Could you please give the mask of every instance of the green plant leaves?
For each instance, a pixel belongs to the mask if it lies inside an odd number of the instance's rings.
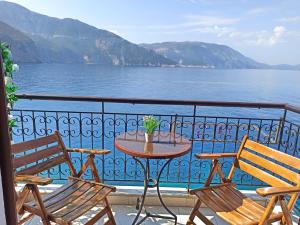
[[[144,119],[144,126],[145,132],[149,134],[153,134],[156,128],[159,126],[160,122],[160,121],[155,118],[151,116],[145,116]]]
[[[3,66],[5,78],[6,100],[7,99],[8,106],[12,107],[14,104],[18,99],[16,96],[17,87],[14,85],[12,76],[13,72],[18,70],[18,65],[13,63],[12,56],[9,46],[5,43],[4,42],[0,42],[0,51],[2,55],[3,62]],[[10,116],[9,115],[9,120],[8,124],[10,128],[16,127],[17,125],[17,121]],[[9,112],[9,107],[8,109],[8,114]]]

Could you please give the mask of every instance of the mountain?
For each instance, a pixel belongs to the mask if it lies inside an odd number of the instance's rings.
[[[4,23],[0,21],[0,40],[9,43],[14,54],[14,61],[19,62],[36,63],[40,62],[37,49],[33,41],[27,36],[21,32]]]
[[[300,65],[267,65],[256,61],[227,46],[209,43],[199,42],[168,42],[138,45],[130,42],[117,35],[105,30],[99,29],[77,20],[68,18],[60,19],[33,12],[17,4],[0,0],[0,40],[10,44],[14,53],[14,58],[16,62],[47,63],[90,63],[106,65],[137,66],[167,66],[190,67],[225,69],[277,69],[300,70]]]
[[[29,63],[39,63],[43,62],[52,63],[64,62],[64,63],[77,61],[78,62],[82,61],[79,56],[78,56],[67,49],[62,49],[48,48],[42,44],[38,44],[35,42],[25,34],[0,21],[0,40],[8,43],[11,47],[13,53],[14,61],[18,63],[20,62]]]
[[[213,44],[201,42],[166,42],[162,43],[146,44],[141,44],[143,47],[154,50],[155,52],[160,54],[171,60],[175,61],[179,65],[183,66],[200,67],[206,68],[229,69],[236,69],[240,68],[253,69],[265,68],[267,65],[257,62],[243,55],[237,51],[227,46],[223,45]]]
[[[300,70],[300,64],[296,65],[280,64],[278,65],[272,65],[268,66],[272,69],[285,70]]]
[[[60,19],[43,15],[38,13],[33,12],[17,4],[0,0],[0,21],[5,23],[22,33],[24,37],[33,41],[38,51],[36,55],[41,62],[78,63],[93,63],[109,65],[127,65],[150,66],[170,65],[175,63],[156,53],[152,50],[146,49],[130,42],[108,31],[99,29],[74,19]],[[13,41],[6,37],[6,41],[13,46]]]
[[[288,65],[284,64],[274,65],[270,65],[258,62],[225,45],[221,45],[217,44],[200,42],[164,42],[160,43],[144,44],[139,45],[148,49],[153,50],[157,53],[162,55],[170,60],[175,61],[178,66],[189,67],[211,68],[222,69],[265,69],[288,70],[300,70],[300,65]]]

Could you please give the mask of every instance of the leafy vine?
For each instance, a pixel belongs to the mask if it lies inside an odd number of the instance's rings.
[[[14,84],[13,79],[13,73],[19,70],[19,66],[13,62],[11,51],[9,47],[6,43],[2,42],[0,42],[0,48],[2,55],[3,62],[4,76],[5,84],[6,94],[8,113],[9,127],[11,128],[16,127],[17,122],[16,121],[10,113],[10,111],[13,106],[17,100],[18,100],[16,96],[17,86]]]

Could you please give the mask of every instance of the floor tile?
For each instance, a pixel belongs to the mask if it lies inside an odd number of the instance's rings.
[[[136,211],[135,206],[121,205],[113,205],[112,208],[116,221],[117,225],[131,225],[136,215]],[[185,225],[189,217],[192,208],[180,207],[169,207],[178,217],[178,225]],[[217,216],[210,210],[206,208],[200,208],[201,212],[210,220],[217,225],[229,225]],[[155,218],[148,218],[142,225],[173,225],[175,221],[162,219]],[[99,208],[93,208],[90,212],[73,223],[75,225],[79,225],[83,224],[87,221],[94,215],[98,212]],[[151,206],[153,207],[147,207],[147,211],[154,213],[158,213],[162,215],[167,215],[163,207]],[[31,221],[27,222],[26,225],[41,225],[42,223],[38,217],[34,217]],[[198,225],[203,225],[205,224],[196,217],[195,222]],[[107,219],[100,219],[96,225],[102,225]],[[140,217],[141,218],[146,214],[143,212]],[[296,217],[294,223],[296,225]],[[278,224],[277,222],[273,225]]]

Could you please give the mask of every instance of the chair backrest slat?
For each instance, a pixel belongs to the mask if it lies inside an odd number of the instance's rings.
[[[27,151],[31,149],[35,149],[42,146],[51,144],[58,141],[58,138],[56,134],[52,134],[54,135],[51,135],[43,137],[37,139],[24,142],[19,143],[12,145],[11,150],[12,148],[12,153],[15,154]]]
[[[300,174],[297,173],[284,167],[273,162],[265,158],[261,157],[246,150],[243,150],[240,156],[240,158],[246,159],[248,161],[260,166],[261,167],[266,169],[294,183],[300,183]]]
[[[71,162],[70,158],[62,140],[58,131],[53,134],[48,136],[12,145],[12,151],[14,155],[13,164],[14,169],[16,174],[29,175],[35,175],[63,163],[67,163],[70,170],[72,176],[76,176],[76,173],[74,167]]]
[[[244,146],[244,148],[246,148],[256,152],[262,155],[264,155],[279,162],[283,163],[298,170],[300,170],[300,159],[297,158],[287,154],[271,148],[258,143],[250,140],[247,140]]]
[[[49,159],[36,165],[22,169],[16,172],[17,175],[34,175],[44,171],[55,166],[65,162],[66,161],[63,155],[61,155],[54,158]]]
[[[243,171],[247,173],[272,186],[283,187],[291,187],[292,185],[262,170],[258,168],[243,161],[239,161],[237,167]]]
[[[249,140],[247,136],[244,136],[243,140],[229,174],[227,179],[232,180],[235,169],[238,168],[243,171],[252,176],[271,186],[276,187],[288,187],[295,186],[300,187],[300,159],[256,142]],[[297,194],[292,194],[288,204],[289,209],[291,209],[295,203],[297,199]]]
[[[59,145],[55,145],[45,149],[26,155],[23,156],[18,158],[14,158],[13,161],[13,166],[16,168],[23,166],[24,166],[31,163],[36,162],[45,158],[51,157],[52,155],[57,154],[63,154],[61,147]]]

